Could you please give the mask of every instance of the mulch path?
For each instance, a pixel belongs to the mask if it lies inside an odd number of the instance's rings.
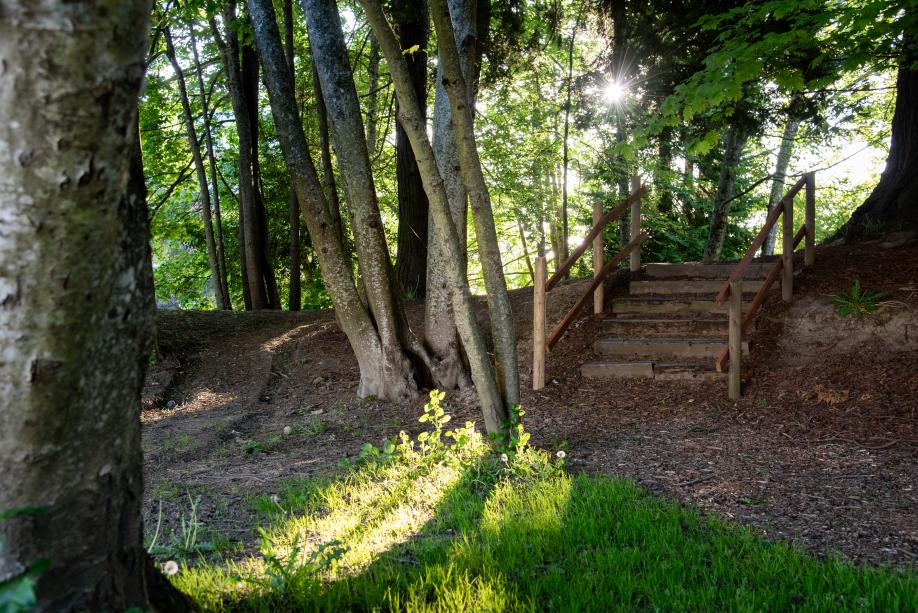
[[[601,322],[585,311],[548,358],[546,388],[531,392],[531,291],[521,289],[511,295],[518,323],[525,420],[536,444],[552,449],[565,447],[572,469],[629,477],[655,493],[717,513],[775,539],[798,543],[819,555],[834,552],[855,561],[915,568],[918,550],[918,351],[867,333],[865,343],[808,355],[785,329],[789,308],[773,296],[766,302],[752,341],[752,355],[744,366],[744,397],[735,403],[726,398],[725,383],[637,380],[591,380],[580,378],[578,366],[588,359]],[[147,527],[155,525],[162,506],[164,533],[175,528],[188,507],[184,491],[201,498],[199,517],[210,528],[253,547],[251,494],[276,492],[285,479],[332,472],[342,457],[355,455],[364,441],[378,442],[404,429],[417,432],[423,398],[408,406],[354,397],[358,378],[355,360],[330,311],[299,313],[159,313],[159,345],[169,358],[150,372],[150,400],[144,413]],[[797,276],[795,299],[830,302],[829,295],[847,291],[854,278],[897,304],[896,318],[912,317],[918,338],[918,242],[879,243],[819,248],[816,265]],[[585,288],[584,280],[561,283],[549,296],[549,321],[555,323]],[[478,419],[473,391],[448,393],[447,409],[459,419]],[[622,274],[607,289],[610,298],[626,288]],[[419,323],[424,309],[414,304],[408,318]],[[863,326],[879,325],[868,316]]]

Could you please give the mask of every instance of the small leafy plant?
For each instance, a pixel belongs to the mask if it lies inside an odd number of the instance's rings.
[[[885,297],[884,293],[870,291],[861,289],[859,280],[855,280],[849,292],[845,294],[841,294],[833,296],[838,314],[843,317],[853,316],[857,319],[862,319],[864,315],[868,315],[874,312],[880,303]]]
[[[50,569],[50,561],[46,559],[40,559],[27,567],[19,574],[0,580],[0,612],[7,613],[24,613],[33,609],[36,603],[36,597],[34,589],[38,576]],[[0,512],[0,523],[17,516],[42,514],[46,509],[39,507],[23,507]],[[3,546],[2,538],[0,539],[0,554]]]

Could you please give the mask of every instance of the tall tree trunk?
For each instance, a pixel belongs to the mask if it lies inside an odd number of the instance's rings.
[[[230,308],[225,300],[217,254],[211,212],[211,206],[207,174],[196,131],[194,117],[189,101],[184,73],[176,57],[172,36],[169,28],[165,27],[163,31],[167,56],[176,75],[180,99],[187,136],[191,150],[197,176],[200,197],[201,213],[204,229],[206,247],[213,283],[216,301],[220,309],[226,309]]]
[[[397,257],[395,267],[396,278],[404,296],[411,296],[416,300],[423,300],[426,295],[426,277],[429,205],[413,150],[404,129],[396,117],[396,169],[398,193]],[[402,50],[417,49],[405,56],[418,102],[422,120],[426,122],[428,20],[427,0],[392,0],[392,13]],[[398,101],[395,111],[398,115]]]
[[[361,145],[363,161],[350,159],[348,167],[342,166],[343,174],[360,173],[349,179],[348,187],[357,238],[361,267],[371,282],[367,284],[374,309],[372,319],[362,305],[354,283],[348,255],[336,230],[311,157],[293,95],[293,87],[286,64],[272,0],[249,0],[256,43],[263,61],[268,92],[281,146],[299,200],[305,211],[305,219],[338,320],[354,351],[360,368],[361,380],[358,395],[373,395],[398,402],[406,401],[418,395],[413,367],[401,344],[400,318],[392,312],[399,307],[394,300],[386,301],[386,292],[391,290],[388,256],[382,257],[375,242],[381,239],[382,224],[374,200],[367,199],[365,181],[372,186],[365,138],[344,48],[343,36],[336,7],[313,1],[303,3],[307,15],[311,45],[323,86],[327,86],[326,102],[335,101],[329,110],[336,142],[354,141],[341,149],[341,158],[353,153],[350,146]],[[342,80],[341,69],[342,65],[348,75]],[[349,120],[346,112],[357,111]]]
[[[566,82],[566,97],[565,101],[562,146],[563,154],[563,168],[561,186],[561,219],[562,231],[560,261],[565,262],[568,257],[568,238],[569,234],[568,219],[568,183],[569,161],[569,143],[571,100],[572,91],[574,47],[579,21],[579,15],[569,41],[568,50],[568,68]]]
[[[36,611],[123,610],[131,607],[166,610],[154,590],[162,584],[144,551],[141,514],[142,478],[139,401],[152,324],[152,279],[136,116],[137,98],[143,76],[150,4],[140,1],[119,3],[116,10],[104,3],[22,2],[6,2],[0,15],[0,156],[3,170],[0,174],[0,304],[0,399],[0,510],[36,508],[41,512],[17,515],[0,524],[0,578],[13,579],[44,558],[51,566],[38,577]],[[176,596],[171,610],[187,609],[189,603]]]
[[[776,160],[775,170],[773,176],[769,201],[769,212],[780,205],[781,199],[784,193],[786,174],[794,146],[794,142],[800,121],[794,117],[789,116],[785,124],[781,142]],[[773,255],[777,234],[778,224],[774,224],[762,247],[761,253],[764,257]]]
[[[746,138],[745,130],[737,123],[732,123],[728,129],[726,138],[723,161],[721,169],[712,212],[709,224],[709,233],[703,256],[703,263],[711,263],[720,259],[727,228],[730,206],[732,200],[737,170]]]
[[[246,309],[263,309],[267,307],[267,297],[264,290],[260,264],[261,259],[257,249],[256,234],[253,229],[256,212],[256,186],[252,154],[253,148],[253,138],[240,61],[240,50],[236,26],[236,0],[229,0],[224,4],[222,15],[225,28],[225,41],[212,17],[210,25],[220,51],[227,78],[228,91],[232,105],[239,147],[239,229],[240,263],[245,290]]]
[[[288,307],[290,311],[299,311],[301,307],[301,264],[300,241],[300,216],[299,205],[295,191],[291,185],[289,197],[290,251],[290,273]],[[286,58],[294,91],[296,91],[296,83],[293,14],[293,0],[284,0],[283,11]]]
[[[461,24],[475,21],[474,10],[458,11],[452,16],[445,0],[430,0],[431,11],[440,49],[440,58],[443,64],[443,82],[449,99],[463,182],[469,195],[488,300],[492,332],[503,394],[507,405],[519,404],[520,393],[515,323],[507,289],[490,199],[476,145],[473,122],[473,109],[458,50],[468,41],[457,41],[452,18]],[[467,31],[469,27],[461,27],[458,31]]]
[[[378,107],[379,75],[380,56],[378,43],[373,33],[369,32],[369,38],[370,46],[367,71],[368,75],[368,85],[366,119],[366,135],[367,145],[370,157],[375,157],[377,145]]]
[[[657,208],[659,212],[669,217],[674,217],[674,200],[670,184],[672,173],[672,138],[673,132],[671,128],[665,128],[660,132],[658,147],[658,159],[654,171],[654,185],[657,198]]]
[[[869,230],[903,227],[918,227],[918,136],[918,70],[914,70],[914,63],[918,58],[918,53],[910,46],[916,43],[914,33],[906,33],[903,49],[911,49],[902,59],[897,76],[896,108],[892,119],[890,148],[885,167],[878,184],[862,205],[853,213],[851,218],[835,235],[844,237],[848,241],[855,241],[869,234]]]
[[[249,226],[254,234],[254,247],[258,256],[258,266],[261,277],[262,290],[265,301],[265,307],[271,309],[280,309],[279,295],[272,263],[270,259],[267,226],[267,218],[260,171],[260,149],[259,145],[260,129],[259,83],[260,65],[255,45],[247,38],[242,46],[242,62],[241,67],[243,86],[250,129],[252,150],[251,155],[252,174],[254,183],[254,214],[252,222]]]
[[[320,140],[321,159],[326,196],[332,217],[334,228],[344,243],[344,235],[337,184],[331,154],[331,148],[327,112],[315,63],[315,59],[313,56],[312,63],[313,87],[316,100],[316,106]]]
[[[466,386],[471,382],[462,357],[462,345],[455,321],[448,280],[449,255],[436,239],[434,222],[428,224],[427,278],[430,282],[427,288],[425,304],[425,343],[439,364],[441,385],[447,389]],[[442,62],[438,61],[437,66],[433,126],[433,146],[440,175],[445,183],[452,219],[457,231],[461,247],[460,256],[464,266],[466,262],[468,196],[461,175],[459,159],[452,123],[449,99],[443,84]],[[456,24],[456,39],[464,42],[460,46],[460,63],[469,88],[469,99],[475,97],[471,86],[477,79],[477,26],[475,18]],[[467,13],[475,10],[476,0],[452,0],[457,12]],[[452,371],[453,377],[447,376]]]
[[[197,48],[197,42],[194,32],[193,24],[189,29],[193,55],[195,71],[204,119],[205,141],[210,173],[211,185],[211,195],[214,209],[215,245],[220,278],[220,289],[225,309],[232,309],[231,301],[228,288],[228,282],[225,257],[225,246],[222,229],[222,217],[219,193],[219,184],[211,125],[212,117],[209,108],[209,103],[204,82],[202,69]]]
[[[484,340],[477,324],[469,290],[465,264],[461,256],[463,249],[451,212],[448,194],[438,168],[436,157],[427,135],[426,123],[411,71],[402,54],[402,47],[389,27],[378,0],[361,0],[361,4],[386,56],[400,102],[399,109],[400,120],[416,156],[423,183],[431,204],[430,210],[437,242],[442,243],[448,255],[448,280],[457,328],[468,353],[473,379],[481,402],[486,429],[490,432],[499,432],[506,416]]]

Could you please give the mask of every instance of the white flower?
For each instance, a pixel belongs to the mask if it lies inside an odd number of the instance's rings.
[[[270,499],[273,503],[278,504],[279,502],[279,496],[275,494],[270,495]]]
[[[564,459],[566,456],[566,455],[565,451],[561,450],[560,450],[556,453],[556,457],[560,459]]]
[[[169,560],[163,564],[162,569],[163,573],[167,576],[173,576],[177,574],[179,570],[178,563],[172,560]]]
[[[286,435],[290,435],[292,432],[292,427],[288,425],[283,428],[283,434]]]
[[[500,458],[502,462],[507,463],[509,460],[507,454],[501,454],[501,456]]]

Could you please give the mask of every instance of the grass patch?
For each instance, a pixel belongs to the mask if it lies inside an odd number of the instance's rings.
[[[667,610],[908,610],[918,599],[918,580],[913,573],[855,566],[837,559],[819,560],[791,546],[763,541],[749,531],[653,496],[630,482],[614,478],[566,474],[561,461],[527,446],[525,437],[516,436],[494,452],[470,426],[444,433],[444,413],[425,412],[434,429],[416,443],[405,436],[378,448],[364,446],[360,462],[335,479],[290,482],[271,500],[257,503],[265,518],[260,555],[240,562],[184,568],[172,579],[207,611],[346,610],[445,610],[449,611],[662,609]]]

